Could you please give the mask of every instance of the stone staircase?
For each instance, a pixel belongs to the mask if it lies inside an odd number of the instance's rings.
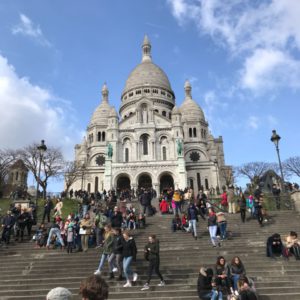
[[[140,274],[136,285],[131,288],[123,288],[123,282],[107,279],[110,289],[109,299],[137,300],[158,299],[162,300],[175,299],[197,299],[196,284],[199,270],[201,266],[213,266],[218,255],[224,255],[228,262],[237,254],[243,261],[248,275],[254,279],[261,299],[283,299],[300,300],[300,262],[291,258],[288,262],[282,259],[272,260],[265,256],[265,242],[267,237],[276,232],[285,235],[292,229],[300,234],[300,216],[294,211],[275,211],[269,213],[272,220],[260,228],[256,220],[250,220],[244,224],[240,221],[240,215],[228,215],[228,228],[232,233],[232,238],[223,242],[221,248],[212,248],[206,226],[206,222],[202,220],[198,223],[198,233],[201,237],[195,241],[190,234],[182,232],[171,233],[170,226],[172,216],[158,214],[147,219],[147,229],[134,231],[138,247],[138,254],[137,261],[132,267]],[[23,242],[0,249],[0,300],[17,299],[39,299],[44,300],[48,290],[61,285],[71,290],[74,295],[74,299],[81,299],[78,295],[79,284],[81,280],[94,272],[98,265],[101,250],[91,249],[86,253],[76,253],[68,254],[59,250],[49,250],[33,249],[33,243]],[[158,287],[159,280],[154,274],[149,291],[139,291],[147,278],[147,263],[143,258],[143,249],[148,237],[152,233],[156,234],[160,241],[161,255],[161,271],[166,281],[166,286]],[[103,275],[104,279],[108,277],[106,265]]]

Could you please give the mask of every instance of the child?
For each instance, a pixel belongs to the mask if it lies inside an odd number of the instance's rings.
[[[67,229],[67,253],[72,253],[74,242],[75,231],[74,228],[74,223],[71,221],[68,226]]]

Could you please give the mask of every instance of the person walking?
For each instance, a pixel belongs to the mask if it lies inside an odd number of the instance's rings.
[[[154,235],[150,235],[148,239],[148,243],[146,245],[144,250],[145,254],[145,256],[149,261],[148,274],[148,278],[142,289],[141,288],[142,291],[147,290],[150,288],[149,286],[153,271],[157,274],[160,279],[160,284],[159,282],[158,286],[164,286],[165,284],[163,277],[160,272],[159,267],[160,263],[159,244],[159,240],[155,238],[157,237]]]
[[[104,266],[105,261],[108,260],[109,264],[109,271],[110,275],[109,279],[113,279],[114,278],[113,269],[113,261],[109,260],[113,250],[113,244],[114,238],[112,230],[111,225],[107,224],[109,225],[105,225],[104,229],[105,233],[104,236],[103,253],[102,253],[98,269],[94,272],[94,275],[100,275],[102,270]]]
[[[208,211],[208,227],[211,240],[213,247],[214,247],[218,246],[216,244],[218,243],[219,248],[221,245],[216,235],[217,231],[217,219],[216,214],[211,206]]]
[[[190,202],[187,213],[189,222],[189,226],[187,231],[190,232],[192,231],[194,239],[197,240],[197,231],[198,211],[195,205],[191,202]]]
[[[135,241],[128,230],[125,230],[123,233],[122,248],[123,264],[123,268],[126,279],[126,283],[122,286],[125,287],[130,287],[132,286],[132,282],[133,281],[134,282],[138,279],[138,274],[133,272],[131,269],[131,265],[132,261],[136,261],[137,249]],[[132,281],[131,280],[130,280],[132,277]]]
[[[243,223],[245,223],[246,215],[246,211],[247,205],[245,196],[242,192],[240,195],[239,203],[240,209],[241,219]]]

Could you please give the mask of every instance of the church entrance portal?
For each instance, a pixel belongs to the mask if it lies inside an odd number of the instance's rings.
[[[166,175],[162,175],[160,179],[160,190],[161,192],[166,190],[170,188],[173,188],[174,190],[174,181],[172,176],[168,174],[164,174]]]
[[[150,176],[146,174],[144,174],[140,176],[138,182],[138,187],[141,188],[152,188],[152,180]]]
[[[130,181],[129,177],[125,176],[120,176],[117,181],[117,190],[121,191],[122,190],[127,189],[131,189],[130,182]]]

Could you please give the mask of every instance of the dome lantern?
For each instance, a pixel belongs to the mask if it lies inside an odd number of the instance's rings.
[[[185,95],[186,98],[192,98],[191,92],[192,88],[190,82],[187,80],[186,80],[184,85]]]
[[[101,90],[102,96],[102,102],[108,102],[108,98],[109,92],[108,88],[106,84],[106,82],[105,82],[102,87],[102,92]]]
[[[145,35],[142,47],[143,54],[142,58],[142,62],[151,62],[151,45],[147,35]]]

